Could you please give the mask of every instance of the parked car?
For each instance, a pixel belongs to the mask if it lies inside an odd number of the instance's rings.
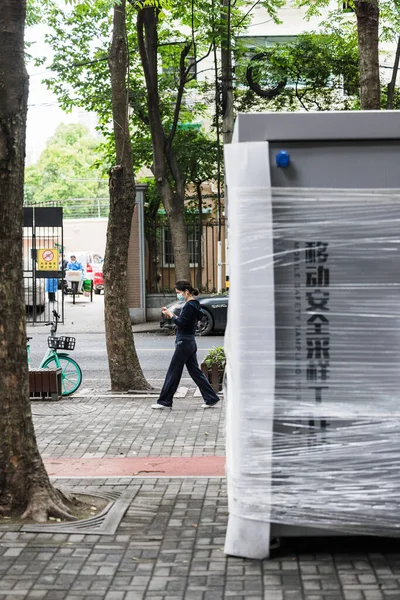
[[[214,331],[225,331],[227,320],[227,313],[229,296],[225,295],[210,295],[206,296],[200,296],[198,300],[205,316],[198,322],[197,335],[201,336],[205,336]],[[166,307],[178,317],[185,302],[179,301],[175,301]],[[175,327],[171,320],[161,314],[160,328],[174,329]]]

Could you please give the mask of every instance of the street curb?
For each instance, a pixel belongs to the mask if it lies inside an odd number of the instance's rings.
[[[164,333],[161,328],[159,329],[138,329],[132,328],[132,332],[135,333]]]

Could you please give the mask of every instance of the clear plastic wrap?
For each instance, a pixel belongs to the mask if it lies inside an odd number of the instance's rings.
[[[267,183],[259,187],[240,187],[233,185],[230,189],[230,235],[231,293],[227,339],[228,370],[227,449],[227,467],[230,516],[258,526],[263,523],[322,529],[337,533],[400,536],[400,190],[351,190],[270,188]],[[233,552],[251,556],[251,552]]]

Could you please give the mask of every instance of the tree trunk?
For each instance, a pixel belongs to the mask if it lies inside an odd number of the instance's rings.
[[[24,63],[24,33],[26,0],[3,0],[0,24],[0,143],[0,260],[1,266],[0,289],[0,513],[13,513],[44,522],[50,516],[73,518],[69,511],[68,500],[51,486],[38,450],[33,424],[29,398],[24,296],[23,290],[22,252],[25,140],[28,88],[28,78]]]
[[[202,242],[203,220],[203,216],[202,212],[203,208],[203,202],[201,186],[201,182],[196,182],[196,187],[198,203],[198,209],[199,213],[198,218],[198,234],[197,257],[198,266],[197,271],[197,288],[200,290],[202,286]]]
[[[137,21],[138,45],[146,82],[148,111],[153,153],[153,171],[158,189],[167,215],[170,228],[175,261],[175,272],[177,280],[190,278],[189,255],[186,228],[184,218],[185,182],[180,172],[172,146],[172,140],[167,140],[163,127],[159,102],[158,77],[158,16],[157,9],[153,7],[145,7],[139,10]],[[170,179],[174,180],[175,186],[171,185]]]
[[[183,279],[190,280],[189,252],[188,245],[187,229],[184,217],[184,210],[183,201],[181,202],[176,206],[171,203],[169,193],[165,193],[165,205],[168,217],[174,256],[175,272],[176,280],[178,281]],[[183,206],[179,209],[179,204]]]
[[[393,104],[394,94],[398,72],[400,60],[400,36],[398,39],[395,58],[393,69],[392,76],[390,83],[388,84],[387,101],[386,110],[393,110]]]
[[[223,120],[222,128],[224,144],[230,144],[232,140],[234,124],[234,106],[233,83],[232,55],[231,42],[231,0],[221,0],[222,39],[221,42],[221,69],[222,75],[221,79],[222,85],[222,108],[223,112],[222,116]]]
[[[104,268],[105,310],[105,321],[106,339],[112,390],[124,391],[135,389],[142,390],[151,388],[144,376],[136,353],[128,305],[127,270],[128,252],[135,201],[135,186],[128,116],[128,88],[126,79],[128,68],[128,57],[126,41],[126,9],[125,0],[114,7],[113,35],[109,58],[109,65],[111,77],[113,118],[117,165],[111,170],[109,183],[110,199],[110,208],[107,233],[107,239]]]
[[[362,0],[355,2],[355,8],[357,20],[359,57],[360,81],[360,105],[362,110],[380,110],[380,85],[379,62],[379,9],[378,0]]]

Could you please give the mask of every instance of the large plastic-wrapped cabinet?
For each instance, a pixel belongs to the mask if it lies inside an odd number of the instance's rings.
[[[231,286],[227,338],[227,463],[229,519],[225,550],[228,554],[253,558],[268,557],[271,538],[294,535],[366,534],[400,536],[400,120],[397,113],[342,113],[238,115],[233,143],[226,149],[225,159],[229,204],[229,254]]]

